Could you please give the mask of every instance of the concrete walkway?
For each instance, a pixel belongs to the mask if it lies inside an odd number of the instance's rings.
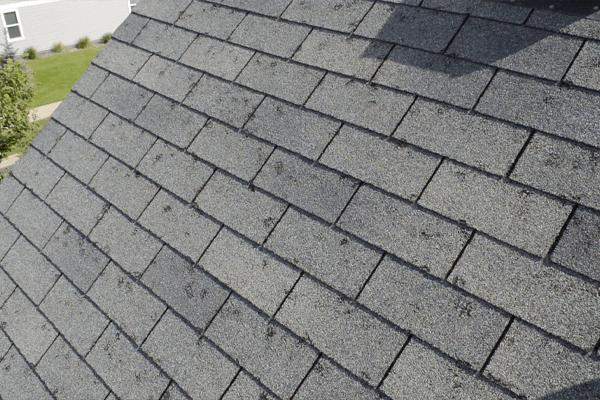
[[[34,118],[34,116],[36,116],[38,120],[43,119],[50,117],[52,113],[58,106],[61,102],[57,102],[38,107],[31,110],[29,115],[29,119],[33,122]]]
[[[19,160],[19,155],[15,154],[11,155],[6,158],[1,160],[0,163],[0,173],[3,173],[5,169]]]

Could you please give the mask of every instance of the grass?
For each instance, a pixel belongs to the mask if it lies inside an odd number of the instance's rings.
[[[55,55],[37,60],[31,60],[27,62],[28,66],[33,70],[34,80],[37,85],[36,92],[31,108],[33,108],[62,100],[69,93],[71,88],[81,75],[88,67],[95,56],[100,51],[101,47]]]
[[[8,155],[18,154],[22,155],[27,148],[29,144],[37,134],[43,127],[50,118],[39,120],[33,123],[35,129],[31,133],[22,138],[22,140],[17,143],[11,150]]]

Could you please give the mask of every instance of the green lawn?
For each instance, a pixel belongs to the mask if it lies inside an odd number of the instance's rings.
[[[33,123],[34,129],[31,133],[22,138],[22,140],[17,143],[10,151],[8,155],[17,154],[22,155],[27,148],[29,144],[50,118],[45,118],[47,119],[42,119],[37,121]]]
[[[33,70],[34,80],[37,85],[35,97],[33,101],[32,108],[62,100],[69,92],[73,85],[88,67],[92,60],[101,49],[101,47],[55,55],[27,62],[28,66]]]

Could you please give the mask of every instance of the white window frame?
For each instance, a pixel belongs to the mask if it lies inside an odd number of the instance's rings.
[[[9,9],[0,11],[0,16],[2,20],[3,29],[7,31],[6,39],[9,42],[13,42],[25,39],[24,31],[23,30],[22,21],[19,14],[18,9]],[[16,38],[11,39],[8,35],[8,27],[12,27],[14,26],[18,26],[21,34],[21,36]],[[17,24],[13,24],[9,26],[7,26],[5,18],[5,14],[13,12],[16,13],[15,14],[17,19]]]

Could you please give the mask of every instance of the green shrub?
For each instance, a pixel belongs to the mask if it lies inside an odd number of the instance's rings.
[[[52,52],[56,53],[60,53],[65,51],[66,50],[65,45],[60,42],[53,44]]]
[[[30,60],[33,60],[39,58],[39,55],[37,51],[34,47],[30,47],[26,49],[23,55],[25,57]]]
[[[77,48],[82,49],[88,48],[91,47],[91,42],[90,38],[86,36],[87,37],[80,38],[77,44]]]
[[[106,33],[102,38],[102,43],[106,43],[110,40],[112,35],[110,34],[112,33]]]

